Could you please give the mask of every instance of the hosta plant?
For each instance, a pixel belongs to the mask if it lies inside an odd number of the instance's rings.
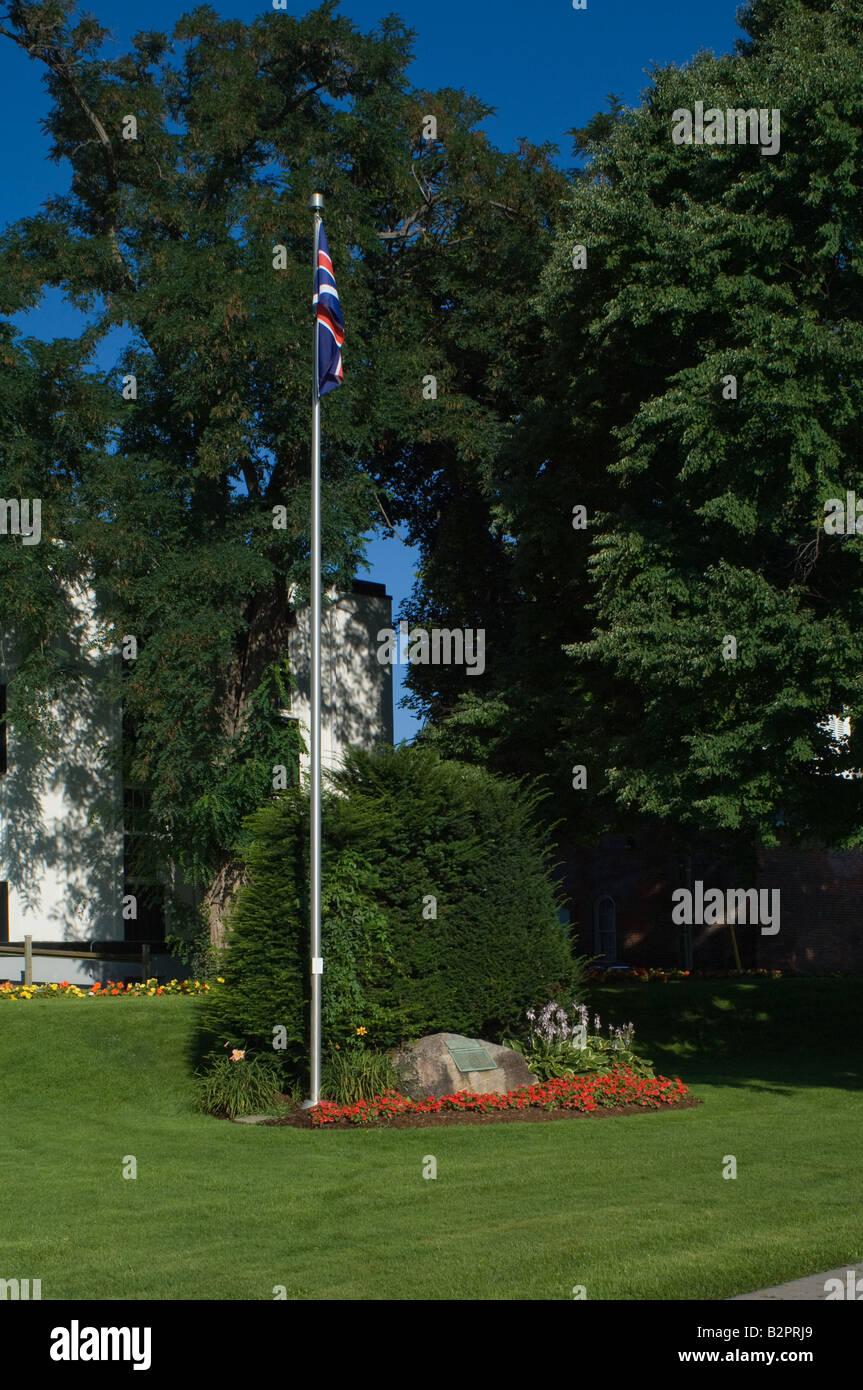
[[[590,1021],[587,1007],[574,1000],[570,1010],[565,1009],[555,1001],[549,1001],[538,1013],[534,1008],[527,1011],[527,1042],[510,1039],[505,1042],[524,1056],[530,1069],[541,1081],[608,1070],[615,1065],[626,1067],[635,1075],[644,1077],[652,1075],[652,1062],[638,1055],[633,1048],[634,1027],[631,1022],[615,1028],[610,1025],[604,1035],[599,1015],[594,1014],[593,1033],[589,1031]]]

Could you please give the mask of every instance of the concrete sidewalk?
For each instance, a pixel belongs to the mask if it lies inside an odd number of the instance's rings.
[[[813,1275],[758,1291],[735,1296],[727,1301],[781,1300],[785,1301],[840,1300],[850,1300],[863,1301],[863,1263],[855,1265],[848,1265],[820,1274]],[[837,1280],[836,1284],[830,1285],[829,1280]]]

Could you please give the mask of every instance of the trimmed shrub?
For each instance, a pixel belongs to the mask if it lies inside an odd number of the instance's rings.
[[[203,1037],[243,1049],[244,1045],[271,1052],[277,1025],[285,1028],[284,1047],[272,1055],[288,1062],[300,1059],[308,1043],[306,1010],[308,959],[308,923],[305,881],[308,854],[304,850],[309,817],[301,795],[294,789],[249,818],[250,839],[244,850],[248,881],[240,891],[226,923],[228,942],[221,965],[223,983],[212,984],[202,1020]]]
[[[342,771],[332,776],[323,811],[324,838],[323,987],[325,1038],[332,1045],[354,1035],[358,1024],[369,1028],[369,1042],[382,1048],[435,1030],[494,1037],[517,1028],[526,1009],[563,990],[570,999],[583,982],[583,963],[573,958],[567,928],[558,923],[556,890],[548,864],[548,845],[536,816],[541,794],[521,783],[496,778],[483,769],[441,760],[434,751],[406,746],[351,753]],[[258,1046],[272,1047],[274,1025],[286,1027],[286,1060],[299,1062],[306,1054],[308,1021],[307,808],[296,791],[263,808],[252,818],[247,880],[231,916],[223,986],[216,986],[208,1000],[206,1026],[221,1039],[244,1038]],[[436,900],[436,918],[423,915],[429,896]]]

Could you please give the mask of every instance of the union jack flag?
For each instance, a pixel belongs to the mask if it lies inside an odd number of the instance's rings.
[[[317,336],[317,389],[319,397],[341,385],[343,380],[343,368],[341,352],[345,334],[336,285],[324,227],[322,222],[319,227],[317,258],[313,301],[316,310]]]

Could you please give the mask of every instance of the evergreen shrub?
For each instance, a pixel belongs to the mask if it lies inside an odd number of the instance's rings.
[[[405,746],[350,753],[342,770],[331,776],[323,808],[323,1023],[325,1044],[345,1043],[363,1026],[368,1046],[382,1048],[429,1032],[446,1031],[494,1038],[517,1027],[527,1008],[563,991],[569,999],[584,981],[584,963],[573,956],[567,928],[558,922],[556,889],[549,865],[549,844],[537,813],[542,797],[537,790],[468,765],[442,761],[435,751]],[[258,1047],[272,1047],[274,1026],[285,1026],[285,1061],[301,1064],[308,1049],[308,807],[301,794],[292,790],[256,813],[249,822],[248,877],[230,917],[223,985],[215,985],[206,1007],[206,1028],[221,1041],[243,1039]],[[436,918],[427,915],[435,898]]]

